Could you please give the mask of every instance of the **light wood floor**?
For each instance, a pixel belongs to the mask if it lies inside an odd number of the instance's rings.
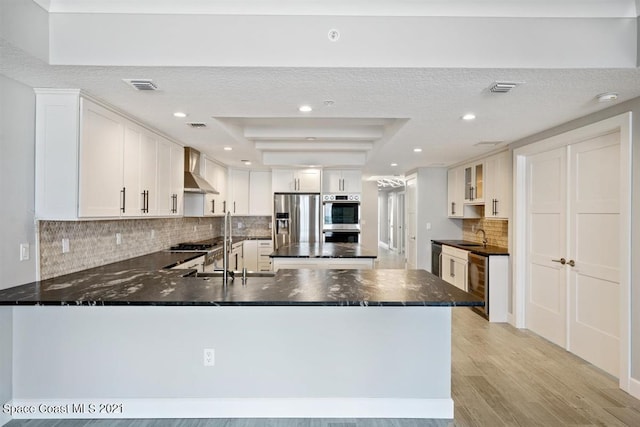
[[[463,427],[538,426],[550,427],[579,426],[640,426],[640,402],[619,389],[616,379],[566,351],[528,331],[516,329],[507,324],[491,324],[467,308],[453,308],[452,357],[452,395],[455,405],[455,418],[453,422],[445,420],[351,419],[247,419],[179,420],[128,420],[12,421],[7,426],[44,427],[166,427],[397,427],[434,427],[457,426]],[[378,268],[392,268],[403,263],[396,254],[381,249]]]

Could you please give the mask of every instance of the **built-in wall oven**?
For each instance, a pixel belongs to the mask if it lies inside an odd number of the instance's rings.
[[[325,242],[339,242],[358,243],[360,239],[360,194],[324,194],[322,198],[323,202],[323,234]]]

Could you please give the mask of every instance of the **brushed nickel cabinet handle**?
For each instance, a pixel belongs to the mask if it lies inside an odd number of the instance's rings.
[[[565,265],[567,263],[565,258],[562,258],[558,260],[552,259],[552,262],[557,262],[563,265]]]
[[[575,261],[573,260],[569,260],[567,263],[569,266],[574,267],[575,265]]]

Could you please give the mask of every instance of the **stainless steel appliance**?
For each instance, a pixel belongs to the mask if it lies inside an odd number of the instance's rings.
[[[325,242],[343,242],[358,243],[360,234],[360,194],[323,194],[323,233]]]
[[[321,226],[321,216],[320,193],[274,193],[274,214],[273,221],[274,247],[276,250],[287,244],[296,243],[321,243],[321,238],[320,234]]]
[[[441,277],[441,273],[442,251],[442,244],[434,242],[432,242],[431,247],[431,273],[437,276],[437,277]]]
[[[489,267],[488,262],[488,257],[470,252],[468,255],[468,292],[482,299],[485,303],[484,307],[472,307],[472,309],[484,317],[488,319],[489,313],[488,282]]]

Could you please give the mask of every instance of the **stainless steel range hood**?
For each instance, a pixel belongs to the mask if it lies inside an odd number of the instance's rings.
[[[217,190],[199,174],[200,168],[200,159],[201,155],[199,151],[191,147],[185,147],[184,156],[185,163],[184,180],[184,191],[194,193],[203,193],[220,194]]]

